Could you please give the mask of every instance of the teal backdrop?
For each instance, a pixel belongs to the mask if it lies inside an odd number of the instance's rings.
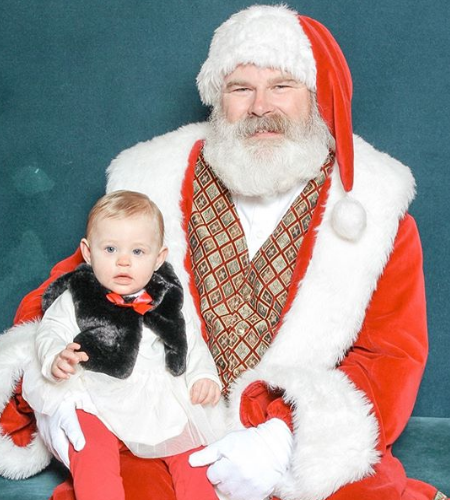
[[[40,284],[53,264],[73,252],[83,234],[86,215],[93,202],[104,192],[106,165],[124,148],[193,121],[203,120],[208,115],[198,97],[194,81],[206,53],[214,29],[234,12],[255,2],[233,0],[0,0],[0,232],[0,330],[9,328],[22,295]],[[410,166],[416,177],[418,194],[410,210],[417,220],[423,242],[427,288],[430,342],[430,358],[414,413],[418,416],[450,417],[450,309],[448,303],[450,296],[449,164],[450,152],[450,0],[291,0],[290,7],[323,22],[334,34],[347,57],[354,79],[354,130],[365,139]]]

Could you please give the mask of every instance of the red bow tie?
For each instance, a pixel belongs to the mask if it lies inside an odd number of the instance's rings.
[[[119,294],[112,292],[108,293],[106,296],[107,299],[114,304],[120,307],[130,307],[134,309],[139,314],[143,315],[152,308],[152,304],[153,300],[151,296],[145,291],[144,291],[131,302],[125,302],[124,298]]]

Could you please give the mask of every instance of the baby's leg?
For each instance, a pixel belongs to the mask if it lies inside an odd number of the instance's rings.
[[[207,478],[206,473],[208,466],[200,467],[191,467],[188,461],[190,454],[198,450],[189,450],[189,451],[163,459],[166,463],[171,474],[177,500],[218,500],[218,496],[215,492],[214,488]]]
[[[119,456],[120,442],[116,436],[108,430],[98,418],[81,410],[77,410],[78,419],[86,440],[86,445],[81,451],[76,452],[71,444],[69,450],[70,468],[73,479],[76,500],[89,500],[94,498],[98,500],[125,500],[124,490],[120,473],[120,463]]]

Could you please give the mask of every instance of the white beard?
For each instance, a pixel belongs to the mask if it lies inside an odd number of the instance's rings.
[[[232,124],[228,122],[220,109],[214,108],[210,118],[211,127],[205,139],[204,154],[205,159],[218,177],[231,193],[247,196],[271,196],[286,192],[299,183],[313,179],[317,176],[334,142],[324,122],[317,111],[317,106],[313,106],[310,119],[306,122],[294,122],[280,115],[268,117],[250,117]],[[257,131],[261,130],[282,132],[282,137],[259,139],[250,137]]]

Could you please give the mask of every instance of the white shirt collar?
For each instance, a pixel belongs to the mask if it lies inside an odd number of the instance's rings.
[[[241,222],[247,242],[249,254],[249,258],[252,259],[259,249],[270,236],[273,232],[278,224],[293,202],[304,189],[306,182],[302,182],[290,190],[285,193],[269,197],[252,197],[233,194],[232,198]]]

